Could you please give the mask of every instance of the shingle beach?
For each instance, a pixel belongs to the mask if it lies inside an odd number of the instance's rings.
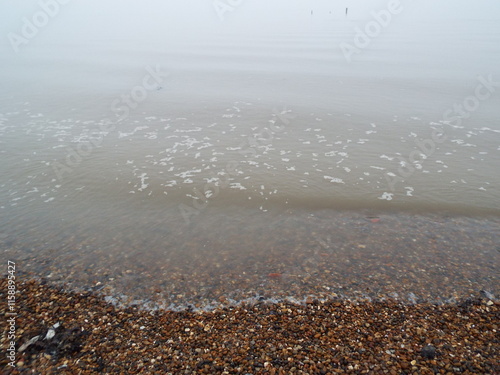
[[[344,374],[500,374],[500,337],[499,332],[500,304],[483,293],[456,303],[436,305],[423,303],[411,305],[389,300],[378,302],[359,302],[336,299],[321,302],[310,297],[303,304],[261,302],[218,308],[212,311],[145,311],[137,307],[117,308],[90,292],[80,293],[70,292],[32,280],[17,283],[16,348],[15,367],[11,367],[4,354],[1,359],[2,373],[9,374]],[[0,281],[2,316],[7,315],[7,282],[5,278]],[[6,353],[8,326],[3,326],[2,345]]]

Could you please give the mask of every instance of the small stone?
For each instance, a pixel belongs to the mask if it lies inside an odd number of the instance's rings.
[[[436,356],[436,348],[432,345],[426,345],[426,346],[422,348],[421,353],[420,353],[423,358],[430,359],[434,359]]]
[[[23,334],[19,329],[19,344],[26,344],[18,349],[17,365],[21,373],[27,365],[41,373],[94,374],[99,367],[101,373],[117,373],[214,374],[237,373],[243,375],[265,373],[269,375],[294,374],[342,374],[347,373],[456,375],[460,373],[496,373],[494,359],[498,357],[496,342],[500,325],[498,319],[500,300],[496,299],[488,307],[486,298],[472,299],[470,304],[409,304],[388,300],[375,303],[352,301],[343,298],[334,300],[329,296],[333,289],[349,294],[347,286],[322,281],[312,288],[310,284],[299,294],[298,272],[290,271],[284,284],[265,281],[270,291],[247,292],[251,303],[232,304],[233,295],[227,295],[228,305],[219,307],[218,297],[227,290],[199,291],[195,285],[192,292],[186,292],[183,297],[188,300],[200,296],[201,311],[144,311],[136,306],[121,308],[90,294],[70,293],[32,281],[26,281],[15,302],[32,312],[22,323]],[[302,298],[294,301],[272,301],[272,296],[289,283]],[[241,273],[227,269],[229,280],[236,280]],[[267,297],[265,303],[253,303],[254,295]],[[324,276],[319,264],[311,278]],[[0,278],[0,290],[7,290],[8,280]],[[173,302],[178,292],[168,290],[165,294]],[[255,271],[255,281],[260,283],[265,276]],[[50,340],[44,340],[49,329],[56,332]],[[203,305],[210,302],[214,310],[204,311]],[[306,296],[311,296],[312,304],[305,304]],[[51,324],[56,321],[65,322],[59,327]],[[410,294],[394,289],[402,297]],[[285,263],[278,269],[288,269]],[[365,289],[360,287],[358,292],[363,294]],[[49,360],[44,353],[53,355]],[[331,287],[329,293],[323,285]]]
[[[485,290],[481,290],[480,292],[481,296],[485,298],[490,300],[494,300],[495,298],[495,296],[490,292]]]

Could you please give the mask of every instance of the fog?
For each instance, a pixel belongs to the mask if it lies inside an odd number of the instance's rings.
[[[500,0],[49,0],[0,0],[0,247],[9,259],[18,260],[32,276],[86,290],[101,283],[112,298],[127,296],[132,300],[159,298],[162,306],[214,306],[212,299],[224,294],[237,301],[258,296],[303,298],[329,285],[341,295],[360,298],[366,284],[373,293],[369,298],[397,295],[442,302],[500,284],[491,264],[498,264],[498,234],[500,230],[500,121]],[[283,283],[265,276],[283,272]],[[398,262],[388,266],[388,255]]]
[[[44,3],[52,10],[53,14],[36,39],[39,44],[60,40],[66,41],[111,40],[122,39],[139,41],[172,38],[178,39],[184,36],[200,36],[206,33],[271,33],[301,30],[329,22],[360,21],[370,19],[373,11],[380,11],[387,8],[391,2],[387,0],[341,0],[337,1],[319,0],[296,1],[274,0],[192,0],[183,1],[163,0],[129,1],[110,0],[106,1],[94,0],[81,1],[73,0],[26,0],[21,2],[13,0],[5,0],[0,3],[0,32],[3,36],[1,45],[9,46],[9,32],[21,35],[25,17],[31,22]],[[397,18],[398,24],[409,25],[417,22],[440,21],[447,22],[468,19],[500,19],[500,2],[493,0],[472,1],[468,0],[442,0],[438,2],[432,0],[400,1],[394,0],[401,10]]]

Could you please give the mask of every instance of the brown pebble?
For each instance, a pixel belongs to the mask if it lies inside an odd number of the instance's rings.
[[[55,323],[60,323],[67,335],[59,337],[57,328],[50,350],[42,344],[33,344],[21,353],[17,353],[17,364],[26,373],[55,374],[134,373],[151,374],[216,374],[220,373],[261,374],[340,374],[349,373],[400,374],[443,374],[450,373],[491,374],[500,373],[498,348],[495,344],[498,339],[498,324],[499,306],[481,304],[464,307],[459,304],[438,305],[428,304],[405,305],[394,301],[375,302],[319,301],[312,296],[306,305],[286,302],[249,304],[237,306],[226,305],[217,310],[209,312],[171,311],[143,311],[136,307],[120,308],[107,304],[102,298],[92,294],[71,293],[34,281],[28,281],[18,285],[20,293],[16,302],[20,312],[16,324],[19,330],[18,345],[28,342],[33,336],[45,334]],[[0,290],[7,289],[7,281],[4,277],[0,282]],[[425,342],[439,342],[439,355],[434,343],[422,347]],[[0,313],[6,313],[3,303]],[[422,335],[416,335],[418,328]]]

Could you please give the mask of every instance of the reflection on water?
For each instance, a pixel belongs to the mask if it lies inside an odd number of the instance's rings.
[[[427,25],[416,37],[406,38],[404,30],[392,29],[348,63],[337,46],[352,37],[353,24],[332,25],[300,34],[268,37],[206,36],[203,40],[140,45],[117,44],[112,48],[89,42],[73,53],[58,45],[28,49],[23,63],[3,55],[0,121],[1,156],[0,225],[5,252],[26,259],[33,271],[45,276],[64,266],[67,281],[89,286],[98,281],[116,289],[108,292],[118,294],[130,287],[122,280],[169,289],[167,301],[174,295],[202,296],[206,300],[221,293],[246,298],[260,288],[274,288],[265,274],[280,273],[277,295],[312,293],[321,282],[342,285],[341,276],[326,276],[338,266],[333,257],[349,262],[353,275],[384,274],[395,284],[402,269],[408,270],[414,255],[420,261],[430,248],[448,255],[432,264],[445,268],[413,280],[450,279],[457,269],[442,263],[452,255],[468,257],[473,249],[476,286],[489,279],[488,264],[499,259],[493,245],[498,239],[500,136],[498,82],[498,26],[464,21],[463,25]],[[467,233],[438,240],[461,226],[455,222],[436,229],[426,218],[444,212],[453,213],[455,220],[463,220]],[[380,259],[386,251],[404,253],[399,270],[382,267]],[[379,227],[386,228],[374,236],[365,216],[389,215]],[[223,289],[188,281],[184,274],[220,283],[225,272],[228,276]],[[402,226],[397,217],[408,221],[415,212],[422,226]],[[407,280],[411,293],[425,284]],[[443,295],[434,290],[421,295],[436,298]],[[96,274],[105,268],[105,277]],[[460,215],[477,219],[460,219]]]

